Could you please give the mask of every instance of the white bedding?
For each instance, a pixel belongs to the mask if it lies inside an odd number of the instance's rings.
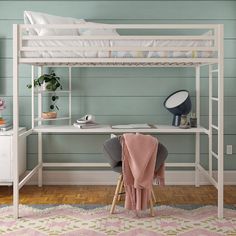
[[[169,51],[165,52],[161,51],[109,51],[101,51],[101,47],[107,47],[111,46],[120,47],[124,46],[149,47],[153,46],[158,47],[176,47],[174,46],[183,47],[204,47],[211,46],[211,40],[180,40],[176,41],[172,40],[114,40],[52,40],[29,40],[25,41],[23,46],[38,47],[85,47],[83,46],[89,47],[91,46],[99,48],[97,51],[81,51],[77,50],[73,51],[42,51],[34,52],[28,51],[23,53],[21,57],[36,58],[111,58],[176,58],[204,58],[213,57],[212,52],[201,52],[192,50],[190,51],[183,51],[177,52]]]
[[[21,55],[22,57],[35,58],[179,58],[177,57],[186,58],[200,58],[213,57],[214,54],[210,52],[183,51],[177,52],[169,51],[165,52],[161,51],[102,51],[101,47],[108,47],[112,46],[117,47],[127,46],[146,47],[187,47],[204,47],[211,46],[211,40],[131,40],[120,40],[114,39],[116,40],[33,40],[23,41],[23,46],[38,47],[58,47],[62,48],[67,47],[97,47],[98,51],[81,51],[77,50],[71,51],[24,51]],[[49,36],[72,35],[112,35],[119,36],[115,29],[108,29],[105,24],[90,22],[80,19],[57,16],[39,12],[25,11],[24,14],[24,20],[25,24],[80,24],[84,25],[87,24],[88,28],[75,29],[51,29],[43,28],[27,29],[28,35]],[[101,28],[89,28],[92,25],[99,25]],[[208,31],[205,35],[211,35]]]

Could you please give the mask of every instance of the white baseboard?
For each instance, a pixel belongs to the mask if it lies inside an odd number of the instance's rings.
[[[100,171],[95,171],[43,171],[43,185],[115,185],[117,181],[118,174],[112,171]],[[166,185],[194,185],[195,183],[194,179],[195,173],[194,171],[166,171],[165,178],[166,176]],[[224,185],[236,185],[236,171],[225,171],[224,176]],[[200,185],[209,185],[210,183],[204,176],[200,174]],[[27,184],[33,185],[37,185],[37,173]]]

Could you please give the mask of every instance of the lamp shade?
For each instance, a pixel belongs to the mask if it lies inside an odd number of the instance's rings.
[[[168,96],[164,102],[164,107],[174,115],[172,123],[173,126],[179,126],[180,124],[181,115],[186,115],[191,111],[191,107],[192,107],[190,98],[189,93],[187,90],[181,90],[177,91]]]

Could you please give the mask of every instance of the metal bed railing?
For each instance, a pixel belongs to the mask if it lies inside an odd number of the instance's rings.
[[[217,25],[211,24],[165,24],[161,25],[157,24],[117,24],[105,25],[69,24],[59,25],[18,25],[18,35],[19,59],[20,63],[33,64],[68,64],[73,63],[73,65],[95,66],[108,65],[115,66],[115,64],[122,66],[142,65],[165,66],[169,64],[179,66],[182,62],[182,66],[197,64],[203,64],[216,63],[218,54],[218,44],[219,38]],[[44,36],[27,34],[27,31],[35,29],[64,30],[74,30],[93,29],[97,30],[101,29],[128,30],[131,32],[135,30],[151,30],[156,32],[146,35],[126,35],[52,35]],[[191,52],[195,54],[199,52],[209,54],[205,57],[167,57],[169,56],[153,57],[142,56],[136,57],[117,57],[111,56],[111,52],[164,52],[168,55],[168,52],[176,53]],[[143,41],[148,40],[155,40],[176,42],[175,46],[155,46],[155,43],[150,46],[145,45],[135,46],[130,46],[130,42],[139,40]],[[105,57],[75,57],[63,57],[64,52],[107,52],[110,54]],[[62,44],[71,40],[83,42],[87,41],[102,40],[108,42],[116,42],[97,46],[90,45],[82,46],[69,46]],[[62,53],[62,56],[53,57],[33,56],[35,57],[25,56],[28,52],[35,53],[40,53],[44,52],[51,53]],[[194,46],[194,44],[186,46],[177,46],[183,41],[208,42],[206,46]],[[51,41],[57,42],[58,46],[45,46],[42,42]],[[41,42],[36,46],[27,45],[28,41]],[[125,42],[126,40],[130,41],[128,45],[111,45],[121,42]],[[179,33],[173,35],[169,35],[172,29]],[[168,31],[168,35],[163,35],[162,31]],[[210,34],[203,34],[203,32],[210,32]]]

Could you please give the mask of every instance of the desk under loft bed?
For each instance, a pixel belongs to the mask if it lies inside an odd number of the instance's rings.
[[[91,35],[73,36],[67,35],[41,36],[24,34],[28,30],[37,28],[44,29],[82,29],[88,26],[77,24],[57,25],[17,25],[13,25],[13,119],[14,141],[13,150],[14,170],[13,195],[14,217],[19,218],[19,190],[33,175],[38,174],[38,186],[42,186],[43,167],[103,167],[109,165],[100,163],[44,163],[42,155],[42,136],[46,133],[104,134],[119,134],[127,132],[137,132],[151,134],[160,134],[164,133],[183,134],[195,134],[195,163],[167,163],[167,166],[176,167],[195,167],[195,184],[198,188],[200,174],[205,175],[218,191],[218,217],[223,218],[223,197],[224,143],[224,70],[223,25],[217,24],[133,24],[119,24],[107,25],[106,29],[127,30],[142,30],[179,31],[179,34],[172,35],[168,34],[148,35]],[[134,67],[159,67],[195,67],[196,114],[198,123],[196,128],[184,129],[158,124],[157,128],[151,129],[124,129],[114,130],[109,126],[93,129],[79,129],[71,125],[71,72],[74,67]],[[58,118],[68,120],[68,125],[59,126],[51,125],[43,125],[44,121],[41,117],[42,109],[42,93],[38,93],[38,117],[34,115],[35,90],[32,85],[32,122],[31,128],[23,133],[19,133],[19,64],[25,64],[32,67],[32,84],[35,78],[36,67],[38,70],[38,76],[42,74],[44,67],[68,67],[69,90],[60,92],[67,92],[69,99],[69,112],[68,117]],[[38,164],[22,180],[18,177],[18,160],[19,136],[28,136],[35,132],[38,137]],[[209,121],[208,127],[201,127],[200,122],[200,69],[207,66],[209,74],[208,78],[209,84]],[[200,164],[200,138],[202,134],[207,135],[209,142],[209,169],[207,170]],[[217,96],[213,97],[213,74],[217,75]],[[217,103],[217,124],[213,124],[213,103]],[[216,157],[218,171],[216,176],[213,176],[212,159]],[[213,133],[217,139],[217,152],[213,152]],[[105,27],[98,25],[90,25],[89,28],[97,29]],[[124,52],[131,52],[130,56],[125,56]],[[87,42],[94,41],[98,42],[94,45]],[[187,34],[180,33],[183,31],[192,32]],[[52,46],[47,46],[52,42],[57,42]],[[71,39],[76,43],[71,45]]]

